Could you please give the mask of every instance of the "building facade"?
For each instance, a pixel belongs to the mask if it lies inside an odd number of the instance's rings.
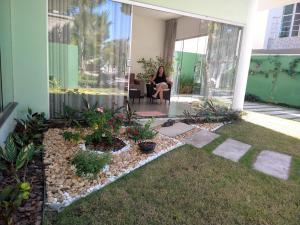
[[[287,5],[277,8],[269,10],[268,20],[266,30],[265,40],[265,44],[264,49],[291,49],[300,48],[300,3],[296,3]]]

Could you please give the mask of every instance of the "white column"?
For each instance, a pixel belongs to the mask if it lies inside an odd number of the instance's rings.
[[[245,95],[248,76],[249,70],[252,51],[253,40],[254,26],[255,20],[254,20],[258,4],[258,0],[250,0],[248,13],[247,23],[243,30],[243,35],[241,44],[241,48],[237,72],[235,85],[234,90],[233,103],[232,108],[235,110],[243,110],[244,100]]]

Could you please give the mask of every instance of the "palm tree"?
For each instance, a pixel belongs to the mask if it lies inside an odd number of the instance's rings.
[[[95,58],[97,55],[99,58],[99,51],[98,49],[107,38],[109,38],[109,22],[108,13],[104,11],[99,14],[96,12],[96,8],[105,3],[105,0],[73,0],[70,8],[70,12],[74,17],[74,23],[73,28],[71,34],[71,42],[77,45],[79,49],[80,61],[80,68],[81,72],[86,71],[86,61]]]

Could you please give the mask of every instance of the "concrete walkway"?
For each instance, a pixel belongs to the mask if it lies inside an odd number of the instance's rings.
[[[244,110],[247,111],[259,113],[267,115],[274,116],[299,122],[300,122],[300,109],[289,108],[285,107],[267,104],[262,103],[246,102],[245,102],[244,106]]]

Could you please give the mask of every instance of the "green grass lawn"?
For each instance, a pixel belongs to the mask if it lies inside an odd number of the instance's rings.
[[[244,122],[227,126],[218,131],[223,136],[201,150],[190,146],[183,146],[163,156],[142,168],[135,171],[103,189],[87,197],[76,202],[58,214],[48,212],[46,215],[45,224],[68,224],[72,225],[89,224],[117,225],[121,224],[136,225],[145,225],[149,224],[166,225],[184,224],[207,225],[220,224],[224,225],[243,224],[290,224],[288,225],[299,224],[300,212],[300,184],[296,178],[284,181],[271,177],[255,171],[250,168],[250,163],[261,149],[269,149],[280,150],[298,156],[299,152],[300,141],[248,123]],[[233,137],[254,145],[250,152],[242,159],[241,163],[235,163],[213,155],[210,153],[216,146],[224,141],[228,137]],[[298,166],[297,161],[293,169],[293,177]]]

